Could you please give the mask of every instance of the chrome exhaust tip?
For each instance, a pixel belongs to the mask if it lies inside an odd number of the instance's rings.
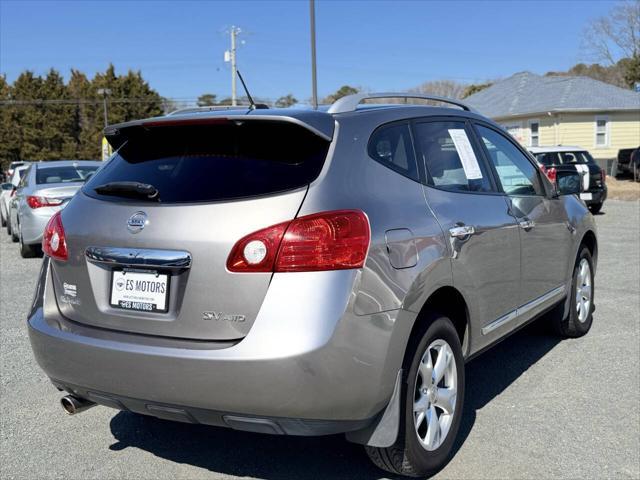
[[[61,398],[60,402],[63,408],[68,415],[74,415],[82,412],[96,405],[95,403],[90,401],[83,398],[72,395],[67,395]]]

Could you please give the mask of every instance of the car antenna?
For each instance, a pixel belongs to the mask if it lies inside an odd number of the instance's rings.
[[[244,90],[250,103],[250,108],[251,110],[268,108],[268,106],[263,104],[256,104],[253,99],[249,92],[244,80],[239,70],[236,70],[237,75],[241,82]]]

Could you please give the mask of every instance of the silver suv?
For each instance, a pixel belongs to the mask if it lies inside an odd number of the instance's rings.
[[[411,94],[360,94],[344,97],[324,111],[254,109],[179,113],[107,127],[105,134],[117,153],[47,225],[43,240],[45,257],[28,323],[31,342],[37,360],[56,387],[69,393],[61,402],[70,415],[97,404],[168,419],[271,434],[312,435],[346,433],[348,440],[364,444],[372,460],[384,470],[406,475],[426,475],[446,464],[460,424],[465,386],[465,362],[547,311],[562,336],[583,336],[592,325],[597,242],[593,218],[579,197],[580,174],[566,171],[552,184],[528,155],[502,128],[455,100]],[[361,105],[366,100],[392,97],[434,99],[460,108],[409,105]]]

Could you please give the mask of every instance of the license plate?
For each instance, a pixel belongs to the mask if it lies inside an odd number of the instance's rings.
[[[584,200],[592,200],[593,196],[592,193],[581,193],[580,196],[581,199]]]
[[[169,275],[165,274],[157,274],[153,272],[146,273],[126,271],[114,271],[112,275],[111,292],[110,302],[111,306],[128,310],[158,312],[166,312],[168,308]]]

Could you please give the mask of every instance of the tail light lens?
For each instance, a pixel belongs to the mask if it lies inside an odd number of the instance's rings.
[[[57,212],[50,219],[45,228],[42,243],[43,252],[51,258],[62,261],[67,261],[68,257],[65,234],[61,218],[61,212]]]
[[[58,206],[62,204],[63,200],[61,199],[36,196],[27,196],[26,201],[30,208],[35,209],[43,207],[52,206]]]
[[[601,169],[601,178],[603,185],[606,181],[606,173],[604,169]]]
[[[227,262],[227,268],[233,272],[293,272],[347,269],[361,268],[364,264],[370,241],[370,230],[367,216],[360,210],[339,210],[305,216],[258,231],[243,238],[233,247]]]

